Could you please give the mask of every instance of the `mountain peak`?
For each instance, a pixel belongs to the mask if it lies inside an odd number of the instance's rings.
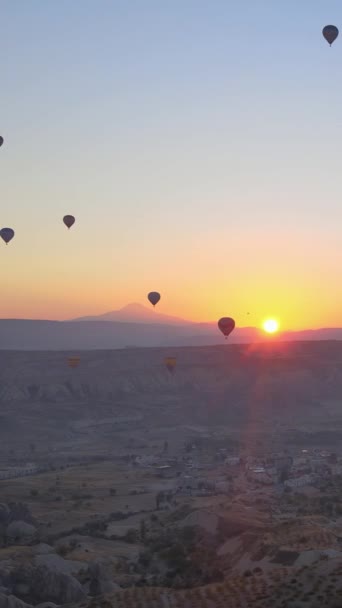
[[[185,320],[174,316],[161,313],[156,309],[151,306],[149,307],[137,302],[133,302],[126,305],[120,309],[112,311],[96,316],[89,316],[73,319],[73,321],[107,321],[128,322],[139,323],[158,324],[181,325],[192,325],[192,321]]]
[[[118,312],[136,312],[147,311],[148,309],[147,307],[140,303],[134,302],[133,303],[129,303],[117,311]]]

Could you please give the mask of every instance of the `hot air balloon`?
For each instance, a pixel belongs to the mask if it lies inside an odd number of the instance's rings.
[[[71,215],[66,215],[63,217],[63,221],[66,226],[67,226],[69,230],[75,222],[75,217]]]
[[[6,244],[7,245],[13,238],[15,234],[13,229],[7,227],[0,230],[0,235]]]
[[[80,362],[80,357],[75,357],[75,356],[73,357],[69,357],[68,360],[68,366],[72,368],[77,368]]]
[[[232,318],[226,317],[222,317],[218,322],[218,326],[221,332],[222,332],[226,339],[233,330],[234,330],[235,326],[235,322]]]
[[[150,292],[147,297],[151,304],[154,306],[158,303],[161,297],[159,293],[157,292]]]
[[[4,141],[3,137],[1,135],[0,137],[0,147],[3,145]]]
[[[173,373],[177,363],[177,359],[174,357],[166,357],[164,360],[165,365],[169,372],[172,373]]]
[[[339,34],[339,31],[337,27],[333,25],[328,25],[323,28],[322,32],[324,37],[330,45],[331,46],[334,41],[335,41]]]

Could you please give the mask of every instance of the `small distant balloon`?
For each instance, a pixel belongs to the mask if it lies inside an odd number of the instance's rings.
[[[174,372],[177,362],[177,359],[174,357],[166,357],[164,360],[165,365],[169,372],[172,373]]]
[[[7,245],[13,238],[15,234],[14,230],[6,227],[1,229],[0,234],[1,237]]]
[[[66,215],[63,217],[63,221],[64,223],[67,227],[69,229],[72,227],[75,222],[75,217],[71,215]]]
[[[161,298],[161,295],[157,292],[150,292],[147,297],[151,304],[154,306],[158,303]]]
[[[218,326],[220,330],[226,338],[227,338],[234,329],[235,327],[235,320],[229,317],[222,317],[218,322]]]
[[[80,357],[73,356],[75,357],[69,357],[68,360],[68,366],[72,368],[77,368],[80,362]]]
[[[323,28],[322,32],[324,37],[329,44],[331,46],[334,41],[335,41],[339,34],[339,31],[337,27],[333,25],[328,25]]]
[[[4,141],[3,137],[1,135],[0,137],[0,147],[3,145]]]

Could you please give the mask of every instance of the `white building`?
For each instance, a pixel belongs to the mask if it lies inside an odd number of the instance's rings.
[[[240,464],[240,457],[234,456],[230,456],[225,459],[225,464],[229,465],[230,466],[235,466]]]
[[[307,485],[308,485],[312,482],[312,478],[310,474],[306,474],[299,477],[289,479],[284,482],[284,485],[291,488],[297,487],[301,487]]]
[[[255,467],[253,468],[249,468],[247,472],[247,479],[251,481],[252,481],[266,485],[270,485],[274,483],[272,476],[268,474],[268,473],[264,467]]]

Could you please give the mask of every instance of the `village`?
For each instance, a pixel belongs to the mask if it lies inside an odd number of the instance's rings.
[[[342,454],[319,447],[291,450],[285,449],[276,453],[258,456],[232,453],[228,448],[210,449],[212,446],[210,440],[199,443],[195,441],[186,443],[181,455],[168,457],[168,446],[166,442],[161,453],[139,456],[131,455],[130,460],[132,468],[146,468],[158,478],[171,481],[170,491],[177,496],[206,496],[225,495],[231,498],[238,495],[252,501],[257,491],[259,496],[272,497],[311,488],[321,491],[326,482],[342,475]]]
[[[342,475],[342,454],[319,447],[290,450],[286,448],[275,453],[252,455],[244,452],[240,455],[234,450],[223,447],[216,448],[217,441],[208,437],[185,442],[182,449],[177,453],[169,449],[168,441],[164,441],[160,450],[144,450],[144,454],[97,454],[90,456],[50,453],[46,456],[37,453],[35,462],[31,453],[31,461],[27,461],[23,458],[9,464],[4,458],[0,464],[0,480],[7,480],[20,477],[37,475],[50,471],[107,460],[121,462],[136,470],[146,469],[160,479],[173,481],[172,486],[173,493],[185,496],[197,496],[248,494],[258,488],[272,488],[280,493],[310,486],[319,487],[325,480]]]

